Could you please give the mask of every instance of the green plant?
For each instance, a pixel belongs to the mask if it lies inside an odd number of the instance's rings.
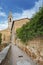
[[[43,7],[41,7],[39,11],[34,15],[30,21],[30,22],[27,23],[20,28],[19,29],[18,28],[16,32],[17,36],[21,41],[26,42],[29,40],[30,40],[36,37],[43,36]]]

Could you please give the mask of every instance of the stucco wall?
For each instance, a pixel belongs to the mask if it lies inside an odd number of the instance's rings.
[[[13,31],[17,32],[16,31],[17,29],[23,26],[23,24],[25,24],[31,20],[27,18],[23,18],[25,19],[22,19],[15,21],[13,29]]]
[[[4,30],[0,31],[1,34],[2,32],[2,43],[9,43],[10,41],[10,35],[12,37],[11,40],[11,41],[15,43],[16,31],[17,29],[23,26],[23,24],[25,24],[31,20],[27,18],[23,18],[25,19],[22,19],[14,21],[14,22],[13,26],[14,25],[12,30],[12,35],[10,32],[11,32],[9,29],[10,28],[8,28]]]
[[[23,18],[25,19],[22,19],[14,21],[14,25],[12,31],[12,35],[14,36],[14,40],[13,40],[15,44],[16,40],[15,42],[16,38],[16,31],[17,29],[22,27],[23,25],[24,24],[25,24],[31,20],[27,18]],[[13,37],[12,36],[12,38],[13,38]]]
[[[5,43],[9,43],[10,39],[10,31],[7,29],[5,30],[0,31],[1,34],[2,32],[2,44]]]

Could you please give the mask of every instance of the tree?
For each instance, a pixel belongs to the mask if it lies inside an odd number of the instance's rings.
[[[27,23],[17,30],[16,35],[17,33],[17,36],[21,41],[26,42],[29,40],[30,40],[36,37],[43,36],[43,7],[41,7],[38,12],[34,15],[30,21],[30,22]]]

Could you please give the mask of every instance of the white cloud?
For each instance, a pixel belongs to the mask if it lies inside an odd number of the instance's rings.
[[[6,29],[8,27],[8,23],[3,23],[5,24],[0,24],[0,30]]]
[[[0,10],[2,10],[2,7],[0,7]]]
[[[1,12],[0,10],[0,16],[5,17],[7,16],[5,12]]]
[[[16,19],[27,18],[27,17],[30,18],[39,10],[39,7],[41,7],[43,3],[43,0],[39,0],[38,2],[35,2],[35,6],[31,9],[21,11],[23,12],[21,13],[13,13],[14,19]]]
[[[5,12],[1,11],[4,9],[0,6],[0,16],[5,17],[7,16]]]
[[[14,19],[16,19],[17,20],[18,19],[25,18],[29,17],[27,18],[31,18],[33,15],[34,14],[39,10],[39,7],[41,7],[43,3],[43,0],[39,0],[38,2],[35,2],[35,6],[31,9],[27,10],[23,10],[22,13],[13,13]],[[8,27],[8,23],[5,21],[4,20],[5,23],[0,24],[0,30],[5,29]],[[0,16],[6,17],[6,13],[4,12],[0,12]],[[1,9],[1,8],[0,7],[0,9]]]
[[[0,23],[0,30],[6,29],[8,27],[8,23],[7,20],[2,23]]]
[[[5,17],[7,16],[5,12],[1,11],[4,9],[0,6],[0,16]]]
[[[3,19],[0,24],[0,30],[6,29],[8,27],[7,20],[3,22],[2,23]],[[6,17],[7,16],[6,13],[1,11],[3,8],[1,6],[0,9],[0,17]]]

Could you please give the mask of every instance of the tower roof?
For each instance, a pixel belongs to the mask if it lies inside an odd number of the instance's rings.
[[[9,17],[13,17],[12,14],[12,12],[10,10],[8,17],[9,19]]]

